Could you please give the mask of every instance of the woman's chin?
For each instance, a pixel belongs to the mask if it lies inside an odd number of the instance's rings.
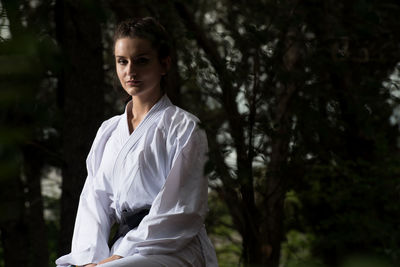
[[[151,97],[149,98],[161,96],[162,94],[161,90],[159,86],[152,88],[146,88],[142,86],[141,87],[135,86],[129,86],[131,87],[126,87],[123,89],[127,92],[126,93],[133,97]]]
[[[142,91],[139,87],[133,86],[125,88],[125,91],[131,96],[135,96],[141,93]]]

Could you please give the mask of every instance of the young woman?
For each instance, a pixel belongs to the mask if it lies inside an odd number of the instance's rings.
[[[208,238],[203,224],[207,209],[207,194],[208,182],[203,173],[207,150],[207,142],[205,134],[199,127],[197,117],[173,105],[164,93],[163,84],[171,62],[167,34],[161,25],[152,18],[126,20],[117,27],[114,38],[114,48],[117,74],[122,86],[132,99],[126,106],[124,114],[107,119],[99,129],[87,159],[88,176],[81,194],[74,231],[71,253],[56,260],[57,266],[84,266],[89,267],[100,265],[105,267],[162,266],[217,266],[215,252]],[[111,225],[119,223],[119,230],[110,245],[108,243]]]

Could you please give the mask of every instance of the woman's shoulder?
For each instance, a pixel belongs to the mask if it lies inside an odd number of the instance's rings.
[[[102,122],[102,123],[98,129],[91,148],[86,161],[87,165],[88,172],[92,175],[95,173],[99,166],[100,162],[99,158],[101,158],[103,149],[105,144],[109,137],[116,127],[121,116],[122,115],[118,115],[110,118]]]
[[[164,113],[164,120],[169,123],[177,123],[175,124],[184,123],[189,123],[189,122],[197,124],[200,122],[199,118],[195,116],[195,115],[184,109],[174,105],[172,105],[167,108],[166,109]]]
[[[163,114],[163,117],[161,121],[162,127],[164,130],[169,143],[180,144],[182,145],[187,143],[190,139],[201,139],[203,142],[205,138],[205,134],[200,124],[200,120],[196,116],[189,112],[183,109],[173,105],[168,107]]]
[[[106,128],[111,125],[119,121],[119,120],[123,114],[118,114],[120,115],[116,115],[109,118],[102,122],[101,127],[100,125],[100,129]]]
[[[185,130],[195,128],[200,124],[200,121],[196,116],[189,112],[181,108],[174,105],[172,105],[167,108],[163,114],[163,126],[170,131],[173,130]]]
[[[108,132],[113,131],[117,125],[122,115],[117,115],[103,121],[98,129],[96,136],[97,137],[101,136]]]

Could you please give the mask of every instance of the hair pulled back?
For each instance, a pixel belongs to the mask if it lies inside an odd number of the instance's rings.
[[[145,17],[143,18],[133,18],[125,20],[119,23],[115,30],[113,39],[114,43],[114,48],[118,39],[125,38],[140,38],[148,40],[151,44],[153,48],[157,51],[159,60],[163,59],[170,56],[170,47],[169,36],[164,28],[157,20],[152,17]]]

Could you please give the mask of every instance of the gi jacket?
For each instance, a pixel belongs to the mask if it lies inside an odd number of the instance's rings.
[[[198,237],[207,266],[217,266],[215,252],[208,238],[203,224],[207,209],[208,179],[203,175],[207,149],[207,141],[204,131],[199,128],[198,119],[191,114],[173,105],[167,96],[163,96],[152,108],[131,135],[127,123],[127,109],[131,108],[132,102],[128,104],[124,114],[113,117],[102,124],[98,131],[87,159],[88,175],[80,199],[74,230],[71,253],[59,258],[56,262],[58,266],[79,265],[98,262],[114,254],[125,257],[137,253],[144,254],[159,254],[174,253],[185,247],[193,238]],[[107,246],[110,230],[114,222],[120,220],[122,209],[133,211],[151,207],[148,215],[144,217],[140,224],[115,242],[111,249]]]

